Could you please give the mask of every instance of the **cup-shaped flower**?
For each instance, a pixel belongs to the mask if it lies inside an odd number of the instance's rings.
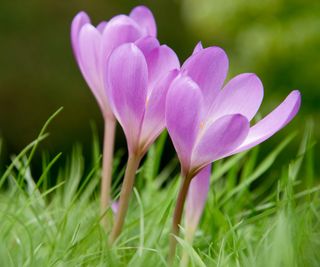
[[[77,62],[82,73],[86,81],[97,101],[104,116],[109,116],[113,118],[112,112],[109,106],[108,99],[104,89],[104,80],[105,70],[104,66],[110,54],[115,48],[124,43],[133,42],[143,37],[150,36],[156,37],[156,26],[154,18],[150,10],[143,6],[138,6],[132,10],[129,16],[125,15],[118,15],[112,18],[108,21],[101,21],[96,27],[91,24],[90,19],[85,12],[79,12],[73,19],[71,27],[71,39],[73,51]]]
[[[105,67],[109,57],[113,50],[124,43],[133,42],[144,37],[149,36],[156,37],[156,26],[155,21],[151,12],[147,7],[139,6],[132,10],[129,16],[123,15],[117,15],[108,21],[103,21],[95,27],[90,23],[90,19],[85,12],[81,12],[76,15],[72,22],[71,29],[71,38],[74,55],[81,71],[86,81],[97,101],[105,120],[102,178],[101,189],[101,214],[105,214],[110,205],[110,199],[112,168],[113,152],[115,132],[116,125],[114,116],[110,108],[108,98],[104,88]],[[108,231],[108,221],[105,215],[103,223]],[[158,42],[153,37],[152,42]]]
[[[180,67],[178,59],[174,51],[165,45],[158,45],[150,36],[134,43],[123,45],[114,50],[109,59],[106,74],[107,72],[106,88],[112,110],[123,129],[127,140],[129,154],[143,155],[152,143],[165,127],[165,107],[167,91],[172,81],[176,76]]]
[[[180,64],[175,52],[165,45],[160,46],[154,38],[150,37],[146,37],[133,43],[124,44],[115,49],[110,56],[106,69],[106,89],[111,109],[122,127],[126,137],[129,154],[126,170],[120,194],[119,208],[116,214],[116,220],[109,239],[112,244],[120,233],[125,217],[135,177],[135,173],[139,165],[141,159],[149,147],[162,131],[165,126],[165,107],[167,91],[172,81],[176,76],[180,68]]]
[[[301,98],[298,90],[292,91],[282,103],[269,114],[254,125],[250,127],[250,121],[258,111],[263,98],[263,86],[259,78],[254,74],[249,73],[241,74],[233,78],[223,87],[224,81],[227,75],[228,67],[228,59],[224,51],[217,47],[211,47],[204,49],[198,46],[195,53],[182,65],[180,75],[173,81],[167,94],[166,111],[166,124],[171,138],[181,163],[183,175],[192,177],[203,168],[212,162],[230,155],[247,150],[263,142],[290,122],[299,110]]]
[[[199,43],[193,53],[182,66],[179,74],[171,84],[166,98],[166,125],[181,164],[181,170],[183,178],[174,213],[172,228],[172,234],[176,236],[179,232],[179,225],[181,220],[184,203],[192,180],[198,173],[211,163],[222,158],[247,150],[266,140],[290,122],[299,110],[301,99],[299,91],[292,91],[282,103],[269,114],[254,125],[250,127],[250,121],[258,111],[263,98],[263,86],[260,80],[255,74],[247,73],[236,76],[223,86],[228,70],[228,58],[224,51],[216,46],[203,49]],[[176,241],[173,236],[170,240],[169,261],[174,260]]]

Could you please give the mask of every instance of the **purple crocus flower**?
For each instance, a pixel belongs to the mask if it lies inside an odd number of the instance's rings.
[[[136,171],[142,158],[149,147],[162,131],[165,127],[165,111],[166,95],[172,80],[176,77],[180,64],[175,52],[165,45],[160,46],[157,40],[151,37],[147,37],[130,44],[124,44],[114,50],[110,56],[108,64],[106,68],[106,89],[112,111],[122,127],[126,137],[128,147],[129,157],[125,175],[120,195],[119,207],[116,216],[116,220],[110,238],[111,243],[115,240],[120,233],[128,206],[129,199],[134,181]]]
[[[81,12],[76,15],[72,22],[71,29],[71,38],[73,51],[81,72],[97,101],[105,120],[102,179],[101,190],[101,214],[104,214],[110,205],[110,197],[113,153],[115,130],[116,127],[115,118],[110,108],[109,101],[104,86],[104,78],[106,75],[106,71],[105,67],[108,59],[113,50],[124,43],[133,42],[147,36],[155,37],[157,29],[154,18],[150,10],[143,6],[138,6],[132,10],[129,16],[123,15],[117,15],[108,21],[103,21],[95,27],[90,23],[90,19],[85,12]],[[105,216],[103,223],[108,231],[108,222]]]
[[[228,69],[228,57],[221,48],[213,47],[202,49],[198,47],[199,50],[186,60],[181,69],[181,73],[173,82],[167,95],[166,114],[166,120],[168,131],[178,155],[184,176],[193,176],[210,163],[217,160],[249,149],[263,142],[290,122],[299,110],[301,98],[299,90],[292,91],[282,103],[269,114],[250,128],[250,122],[258,110],[263,98],[263,86],[259,78],[254,74],[249,73],[241,74],[233,78],[223,87]]]
[[[217,47],[202,48],[201,44],[198,44],[192,56],[188,58],[181,68],[181,71],[177,78],[173,81],[167,94],[166,109],[166,125],[181,164],[181,170],[183,179],[177,202],[174,216],[172,234],[177,235],[179,231],[178,225],[181,220],[182,212],[191,179],[212,162],[249,149],[266,140],[290,122],[299,110],[301,99],[300,92],[296,90],[291,92],[283,102],[269,114],[251,127],[250,122],[257,112],[263,99],[263,86],[260,80],[255,74],[247,73],[236,76],[223,86],[228,70],[228,58],[224,51]],[[170,259],[174,254],[176,241],[173,237],[171,240]]]

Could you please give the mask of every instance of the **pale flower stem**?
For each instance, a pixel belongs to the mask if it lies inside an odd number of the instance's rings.
[[[114,145],[116,125],[116,121],[113,119],[105,119],[104,139],[103,150],[102,176],[101,185],[101,196],[100,211],[101,215],[105,215],[102,219],[102,224],[107,232],[110,228],[110,220],[106,213],[107,209],[111,207],[111,193],[112,171],[113,159]]]
[[[109,243],[112,244],[117,239],[121,232],[125,219],[126,214],[128,209],[130,198],[132,191],[134,183],[136,172],[139,166],[141,158],[141,156],[133,155],[128,154],[130,155],[129,156],[126,169],[124,178],[121,190],[120,195],[119,205],[115,220],[109,239]]]
[[[192,178],[184,177],[182,181],[175,208],[174,213],[172,227],[170,239],[168,260],[169,266],[173,265],[176,249],[177,239],[174,237],[179,235],[179,227],[181,220],[184,206],[189,187]]]

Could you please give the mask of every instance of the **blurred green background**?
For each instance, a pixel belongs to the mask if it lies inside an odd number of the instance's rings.
[[[182,0],[178,1],[160,0],[147,1],[95,0],[63,0],[58,1],[28,0],[0,0],[0,129],[4,144],[2,158],[7,160],[10,154],[19,152],[25,145],[35,138],[41,127],[48,117],[62,105],[64,110],[50,127],[51,137],[40,147],[53,153],[70,151],[73,144],[79,141],[84,147],[85,151],[89,151],[91,144],[91,134],[90,121],[95,122],[102,137],[103,121],[97,105],[81,75],[73,57],[70,45],[70,22],[78,11],[85,10],[91,17],[94,24],[120,13],[128,13],[132,7],[142,4],[147,5],[153,12],[158,24],[158,36],[162,43],[166,43],[174,49],[182,61],[188,57],[199,40],[206,46],[217,45],[225,49],[229,57],[230,63],[229,78],[241,72],[256,72],[264,82],[265,96],[260,115],[265,115],[286,97],[291,90],[300,89],[302,94],[302,108],[296,119],[286,128],[262,146],[263,151],[271,150],[282,138],[295,129],[300,130],[300,137],[308,119],[312,118],[315,124],[315,139],[320,137],[320,129],[317,125],[320,118],[320,90],[319,86],[320,66],[320,0],[267,0],[263,1],[249,0]],[[116,149],[125,146],[121,130],[117,129],[119,136]]]

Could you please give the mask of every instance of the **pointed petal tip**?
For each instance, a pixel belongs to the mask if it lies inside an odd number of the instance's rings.
[[[160,44],[156,37],[150,36],[146,36],[140,38],[134,42],[144,54],[145,56],[145,57],[154,49],[160,46]]]
[[[296,98],[297,98],[298,102],[301,102],[301,92],[300,91],[296,89],[297,90],[293,90],[289,95],[289,96],[292,95]]]
[[[110,27],[121,24],[133,24],[137,25],[136,21],[134,21],[134,19],[128,16],[123,14],[118,14],[120,15],[117,15],[111,18],[108,22],[109,26],[107,27]]]
[[[86,17],[88,17],[87,13],[84,11],[80,11],[79,10],[78,15]]]
[[[257,74],[250,72],[246,73],[243,73],[239,75],[240,77],[240,75],[243,76],[248,77],[246,78],[251,78],[256,79],[260,81],[260,79]]]
[[[78,62],[78,49],[79,51],[78,44],[79,46],[78,42],[79,34],[82,28],[85,24],[90,23],[90,19],[88,15],[83,11],[81,11],[76,14],[71,23],[71,40],[72,48],[73,48],[76,59]]]
[[[199,41],[196,45],[194,49],[192,54],[195,54],[202,50],[203,50],[203,46],[201,41]]]
[[[217,46],[213,46],[205,48],[202,48],[202,44],[200,43],[198,43],[195,48],[194,50],[198,50],[194,53],[187,59],[183,65],[185,68],[189,68],[188,63],[189,65],[189,61],[193,58],[196,58],[203,57],[207,59],[212,59],[214,58],[216,60],[221,57],[222,61],[223,59],[225,63],[227,66],[229,62],[228,57],[226,53],[222,48]],[[201,45],[201,49],[197,49],[199,48],[199,44]]]
[[[263,95],[263,84],[261,80],[257,74],[255,73],[244,73],[237,76],[240,77],[241,77],[249,79],[256,83],[256,87],[258,87],[262,88],[261,94],[262,93]]]
[[[300,108],[301,104],[301,94],[299,90],[294,90],[290,92],[290,93],[285,99],[275,110],[276,110],[281,107],[283,107],[285,112],[286,109],[288,113],[287,117],[287,119],[283,124],[285,125],[290,122],[293,118],[298,112]]]
[[[224,49],[218,46],[210,46],[212,47],[203,48],[202,50],[208,53],[209,52],[213,52],[224,56],[228,59],[227,54]]]
[[[143,5],[140,5],[135,7],[131,10],[130,15],[135,12],[148,12],[152,13],[151,11],[147,6]]]
[[[300,108],[301,104],[301,94],[299,90],[293,90],[287,97],[285,101],[287,100],[291,102],[291,101],[293,102],[293,106],[291,114],[288,117],[288,121],[287,119],[286,123],[290,122],[291,118],[292,120],[298,112]]]
[[[101,21],[96,27],[98,31],[102,34],[107,24],[107,21]]]
[[[177,68],[180,68],[180,61],[176,53],[172,48],[165,44],[162,44],[160,47],[165,50],[169,52],[167,53],[170,53],[174,59],[174,60],[176,64],[175,64]]]
[[[302,97],[301,92],[299,90],[295,90],[294,93],[295,94],[297,98],[297,102],[296,107],[298,113],[299,110],[301,105]]]
[[[90,19],[88,15],[85,11],[80,11],[75,15],[73,20],[78,19],[82,19],[90,21]]]
[[[149,82],[149,88],[153,88],[159,80],[160,80],[164,77],[167,76],[168,72],[174,69],[179,69],[180,67],[180,63],[178,58],[176,54],[171,48],[166,45],[162,45],[153,49],[147,54],[146,59],[147,60],[149,77],[148,76]]]
[[[182,71],[187,71],[188,75],[197,83],[203,92],[204,95],[206,95],[205,104],[206,108],[209,108],[222,87],[225,80],[227,76],[228,68],[229,64],[227,54],[219,47],[213,46],[211,47],[205,48],[195,53],[187,59],[184,63],[182,67]]]
[[[165,44],[164,44],[160,46],[160,50],[161,49],[165,51],[171,55],[171,60],[173,60],[175,64],[172,64],[176,66],[176,68],[180,68],[180,62],[178,57],[176,53],[172,48]]]
[[[198,51],[200,55],[201,54],[206,54],[207,57],[213,57],[211,56],[218,57],[220,56],[225,58],[228,62],[228,58],[227,54],[224,49],[218,46],[212,46],[204,48],[203,47],[201,42],[200,42],[195,46],[194,51],[195,53],[193,54],[199,54],[197,53]]]
[[[101,35],[99,31],[91,24],[89,23],[85,23],[80,30],[78,34],[79,49],[79,53],[82,55],[81,57],[87,53],[89,53],[91,52],[86,50],[89,48],[86,48],[89,43],[93,42],[94,39],[97,47],[100,41]],[[81,53],[80,51],[81,49]]]
[[[155,20],[153,14],[149,8],[145,6],[141,5],[132,9],[132,10],[129,15],[129,16],[137,22],[145,31],[148,35],[155,36],[157,35],[157,29]]]
[[[299,90],[294,90],[287,96],[283,102],[279,105],[271,112],[261,120],[253,126],[251,127],[248,135],[245,141],[236,149],[231,153],[229,155],[235,154],[249,149],[261,143],[266,140],[272,136],[284,127],[295,117],[298,112],[300,108],[301,102],[301,94]]]

